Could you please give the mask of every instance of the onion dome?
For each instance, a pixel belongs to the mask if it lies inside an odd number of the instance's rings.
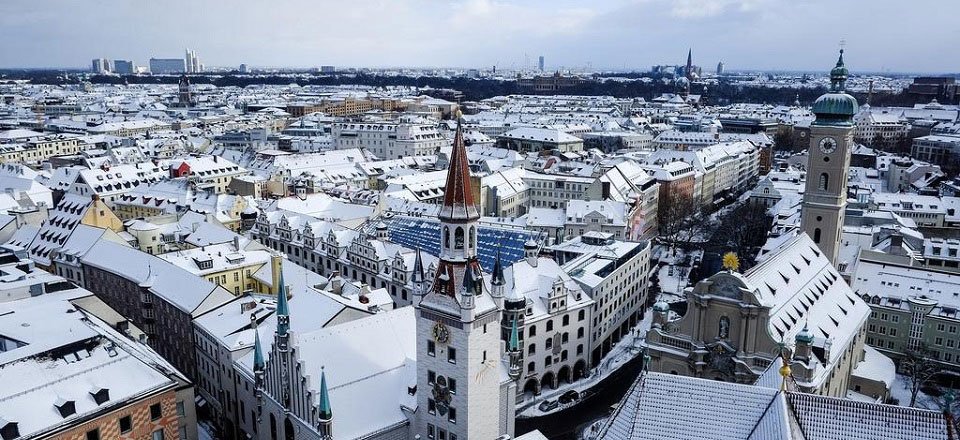
[[[843,57],[843,50],[841,50],[837,64],[831,71],[831,86],[829,92],[819,97],[813,104],[812,111],[816,116],[815,124],[822,125],[851,125],[853,116],[857,114],[859,107],[857,99],[845,92],[845,84],[848,77],[848,71],[844,64]]]
[[[814,337],[812,333],[808,328],[806,323],[803,328],[795,337],[796,343],[801,344],[806,344],[808,345],[813,343]]]

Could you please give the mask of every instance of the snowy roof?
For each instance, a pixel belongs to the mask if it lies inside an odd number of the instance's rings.
[[[129,280],[148,287],[154,293],[187,313],[200,313],[225,302],[233,297],[229,292],[205,279],[162,259],[133,248],[105,240],[101,240],[91,248],[83,259],[84,264],[99,268],[118,275]]]
[[[716,440],[779,439],[788,438],[788,429],[785,405],[776,403],[780,392],[774,389],[681,376],[649,372],[640,377],[633,385],[601,432],[597,439],[610,440],[640,440],[685,439]]]
[[[797,333],[808,323],[816,338],[815,346],[822,346],[825,340],[831,340],[834,347],[848,347],[851,340],[857,336],[861,327],[869,315],[869,306],[855,294],[812,240],[804,233],[790,238],[776,251],[743,275],[744,280],[761,305],[770,308],[770,316],[767,326],[767,333],[775,341],[792,341]],[[832,364],[845,354],[844,349],[830,350],[828,363]]]
[[[16,422],[22,437],[43,436],[61,429],[64,424],[76,424],[83,420],[101,416],[132,400],[139,400],[176,387],[177,381],[167,376],[172,370],[169,365],[156,363],[156,357],[143,355],[149,350],[113,331],[101,321],[77,309],[67,299],[54,299],[45,295],[8,303],[0,313],[0,339],[16,340],[16,347],[0,353],[0,375],[4,380],[4,386],[0,388],[0,420]],[[97,398],[107,399],[98,403]]]
[[[597,438],[605,440],[660,440],[664,439],[743,440],[793,439],[812,440],[931,439],[944,440],[948,438],[947,425],[940,412],[905,407],[862,402],[790,391],[782,393],[779,389],[649,372],[642,374],[630,389]]]

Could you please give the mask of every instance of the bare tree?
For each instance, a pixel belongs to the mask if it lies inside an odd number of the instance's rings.
[[[722,218],[712,237],[712,244],[718,252],[733,252],[737,255],[744,270],[753,265],[759,247],[763,245],[772,225],[772,218],[768,215],[765,207],[759,204],[745,203],[737,206]]]
[[[689,246],[701,238],[709,222],[709,217],[698,202],[688,195],[674,195],[660,200],[658,209],[659,237],[661,242],[674,246]]]
[[[919,392],[923,388],[932,382],[940,371],[939,367],[933,358],[933,353],[923,344],[914,349],[906,351],[906,355],[901,362],[901,367],[906,375],[909,382],[911,397],[909,406],[914,408]]]

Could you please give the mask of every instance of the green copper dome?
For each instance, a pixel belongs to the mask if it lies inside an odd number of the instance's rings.
[[[853,116],[857,114],[859,107],[857,99],[845,92],[845,85],[848,75],[848,71],[844,64],[843,57],[842,49],[836,65],[831,71],[831,91],[819,97],[814,103],[812,111],[816,116],[815,124],[824,125],[851,125]]]
[[[794,340],[798,343],[807,344],[812,344],[814,340],[814,335],[810,331],[806,322],[803,328],[796,336]]]

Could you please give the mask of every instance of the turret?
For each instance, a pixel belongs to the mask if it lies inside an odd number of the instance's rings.
[[[665,326],[668,322],[668,316],[670,309],[670,307],[668,303],[661,299],[656,302],[653,307],[654,314],[653,321],[653,326],[661,328]]]
[[[411,276],[411,281],[413,284],[413,288],[414,304],[417,304],[424,293],[426,278],[426,274],[423,265],[420,248],[417,246],[415,253],[415,258],[414,265]]]
[[[482,280],[478,280],[477,281],[472,264],[468,264],[464,270],[462,291],[463,297],[461,307],[466,310],[472,310],[475,306],[475,298],[478,291],[478,286],[482,284]]]
[[[809,362],[811,358],[812,346],[814,339],[813,333],[809,331],[807,322],[803,328],[795,337],[795,346],[794,359],[805,364]]]
[[[333,415],[325,377],[325,372],[323,368],[321,368],[321,375],[320,394],[318,406],[318,423],[317,427],[321,440],[332,440],[333,438],[332,421]]]
[[[254,393],[257,401],[257,416],[259,420],[262,409],[262,402],[264,382],[265,366],[264,355],[263,357],[262,346],[256,326],[255,316],[251,314],[251,327],[255,334],[254,347],[254,354],[253,367],[255,382],[255,389]]]
[[[502,308],[504,295],[505,281],[503,271],[503,267],[501,261],[501,257],[499,249],[498,249],[491,277],[491,297],[494,299],[498,306]]]
[[[381,221],[376,226],[376,239],[383,242],[389,242],[389,233],[387,225]]]
[[[529,239],[524,244],[524,255],[526,260],[529,265],[533,267],[537,267],[538,259],[538,246],[535,240]]]
[[[515,381],[519,379],[522,370],[521,363],[521,352],[519,344],[519,336],[517,319],[515,317],[512,321],[512,326],[508,344],[509,366],[508,375]]]

